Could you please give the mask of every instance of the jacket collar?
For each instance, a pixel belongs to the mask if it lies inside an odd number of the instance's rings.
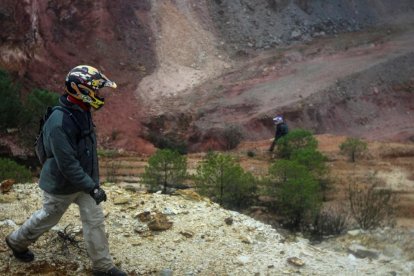
[[[63,94],[59,99],[59,103],[64,107],[68,107],[67,108],[81,111],[86,112],[86,111],[90,111],[90,107],[89,107],[82,102],[80,101],[75,100],[77,99],[71,98],[69,101],[68,97],[71,97],[67,94]]]

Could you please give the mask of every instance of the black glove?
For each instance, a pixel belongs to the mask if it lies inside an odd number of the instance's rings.
[[[97,185],[90,193],[91,197],[95,200],[97,205],[99,205],[102,201],[106,201],[107,199],[107,198],[106,194],[104,190],[98,186]]]

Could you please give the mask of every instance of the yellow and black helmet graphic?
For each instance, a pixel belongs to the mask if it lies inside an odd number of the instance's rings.
[[[72,69],[68,74],[66,78],[65,84],[67,93],[97,109],[101,108],[104,104],[104,98],[99,96],[99,89],[105,87],[117,88],[116,83],[108,79],[104,74],[100,72],[95,68],[91,66],[87,65],[79,65]]]

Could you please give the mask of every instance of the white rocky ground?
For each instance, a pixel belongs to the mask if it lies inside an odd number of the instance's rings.
[[[144,194],[113,186],[105,186],[110,199],[103,204],[106,215],[106,224],[112,253],[116,263],[131,275],[282,275],[291,274],[314,275],[414,275],[413,250],[414,230],[379,230],[374,233],[365,233],[361,231],[354,231],[337,239],[333,239],[318,245],[311,245],[308,240],[301,238],[284,237],[271,227],[239,213],[226,210],[192,192],[184,192],[179,195]],[[16,184],[8,194],[0,194],[0,275],[90,275],[90,265],[86,255],[70,244],[65,251],[62,242],[57,233],[71,223],[71,231],[76,232],[75,240],[81,240],[79,214],[76,206],[72,206],[58,225],[39,239],[32,248],[36,256],[36,260],[29,264],[20,263],[12,257],[4,242],[5,235],[20,225],[35,210],[41,206],[41,190],[34,184]],[[162,220],[164,214],[169,222],[158,224],[145,221],[145,211],[151,217],[155,216]],[[158,226],[169,228],[163,231],[150,231]],[[361,246],[369,244],[371,249],[366,250]],[[355,250],[354,254],[349,253],[350,248]]]

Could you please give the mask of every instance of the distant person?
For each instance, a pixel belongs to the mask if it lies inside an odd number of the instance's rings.
[[[269,149],[269,152],[273,152],[275,146],[278,140],[285,135],[288,134],[288,126],[283,117],[284,116],[279,115],[275,117],[274,116],[273,121],[276,126],[275,135],[275,137]]]
[[[43,192],[43,208],[37,211],[17,230],[6,236],[6,242],[16,258],[24,262],[30,262],[34,260],[34,255],[27,247],[33,243],[44,233],[56,225],[72,203],[76,203],[79,207],[83,230],[83,234],[87,252],[92,262],[93,275],[108,275],[123,276],[127,274],[115,267],[109,251],[109,247],[104,225],[104,215],[100,203],[107,200],[105,191],[100,187],[99,176],[96,138],[91,113],[91,108],[96,110],[104,106],[104,98],[100,96],[100,89],[104,87],[116,88],[118,86],[92,66],[81,65],[71,69],[66,78],[66,93],[59,98],[60,108],[55,108],[53,112],[43,126],[43,140],[47,159],[43,165],[40,176],[39,185]]]

